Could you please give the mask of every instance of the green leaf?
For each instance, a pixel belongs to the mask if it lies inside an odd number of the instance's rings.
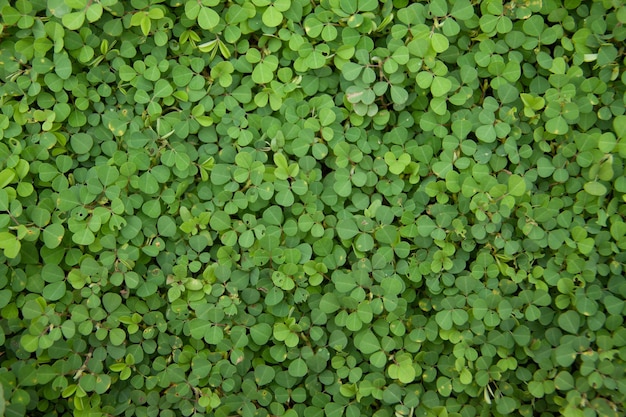
[[[513,195],[518,197],[524,195],[526,192],[526,183],[524,179],[520,176],[516,174],[512,174],[514,175],[509,176],[508,183],[508,190],[509,194]]]
[[[164,237],[172,237],[176,234],[177,228],[176,221],[171,217],[167,216],[163,216],[158,218],[157,224],[157,228],[160,235]]]
[[[254,374],[256,383],[259,387],[273,382],[276,374],[275,370],[271,367],[266,365],[260,365],[255,367]]]
[[[463,21],[471,19],[474,15],[474,8],[470,0],[458,0],[453,3],[452,8],[450,12],[453,17],[459,21]]]
[[[252,339],[256,344],[261,346],[267,343],[270,338],[272,334],[272,330],[271,326],[266,323],[260,323],[251,327],[250,331],[250,335]]]
[[[79,245],[91,245],[95,240],[95,235],[91,230],[86,227],[82,228],[84,229],[79,230],[72,235],[72,241]]]
[[[173,89],[171,85],[167,80],[163,79],[158,79],[154,87],[154,97],[162,98],[165,97],[169,97],[173,93]]]
[[[358,5],[358,1],[340,0],[339,3],[341,10],[345,13],[349,15],[356,13]]]
[[[57,301],[61,299],[65,295],[66,291],[66,285],[64,281],[60,281],[58,282],[54,282],[49,284],[44,287],[42,294],[46,300],[51,301]]]
[[[61,79],[65,80],[69,79],[72,73],[72,63],[67,54],[65,53],[58,53],[60,54],[55,54],[54,59],[54,68],[55,72]]]
[[[577,242],[577,246],[581,253],[585,255],[587,255],[591,253],[595,246],[595,242],[593,238],[589,237],[587,238],[580,240],[582,241]]]
[[[274,79],[274,71],[271,65],[263,61],[256,65],[252,73],[252,78],[255,83],[260,84],[266,84]]]
[[[197,16],[198,25],[205,30],[210,30],[216,27],[220,23],[220,19],[219,14],[212,9],[211,8],[202,6],[199,10]]]
[[[444,330],[450,330],[453,326],[454,323],[453,318],[453,312],[450,310],[444,310],[438,312],[435,317],[437,324]]]
[[[327,314],[331,314],[339,310],[340,306],[339,302],[335,294],[331,293],[328,293],[323,295],[320,301],[319,305],[319,309],[323,312]]]
[[[411,383],[415,380],[416,376],[415,368],[410,363],[405,365],[399,366],[398,371],[398,378],[402,383],[407,384]]]
[[[626,115],[617,115],[613,120],[613,128],[618,139],[626,138]]]
[[[364,354],[369,355],[381,349],[380,341],[371,330],[363,330],[355,335],[354,342],[356,348]]]
[[[570,333],[574,334],[578,334],[578,330],[580,326],[580,315],[576,311],[570,310],[559,315],[558,320],[558,325],[564,330]]]
[[[446,95],[450,91],[452,84],[450,80],[444,77],[435,76],[430,86],[431,92],[434,97],[440,97]]]
[[[607,188],[601,183],[597,181],[591,181],[584,184],[584,190],[588,193],[593,196],[604,196],[607,192]]]
[[[16,178],[16,174],[14,170],[12,169],[6,168],[1,171],[0,172],[0,189],[4,188],[5,187],[11,183]]]
[[[501,397],[495,397],[496,408],[499,413],[504,414],[510,414],[514,412],[518,407],[518,403],[514,398],[508,397],[503,396]]]
[[[354,246],[358,251],[362,252],[366,252],[371,251],[374,247],[374,240],[372,236],[368,234],[364,233],[360,233],[357,237],[354,242]]]
[[[4,0],[1,6],[0,89],[0,342],[0,416],[131,414],[314,417],[492,415],[566,414],[617,415],[623,402],[624,296],[626,119],[623,102],[626,9],[617,2],[563,2],[307,0],[174,1]]]
[[[438,53],[442,53],[449,49],[449,41],[447,37],[443,35],[438,33],[434,33],[431,37],[431,45],[434,51]]]
[[[126,339],[126,334],[123,329],[118,328],[114,328],[109,331],[109,337],[110,341],[113,346],[119,346],[123,344]]]
[[[434,0],[430,2],[429,6],[429,10],[433,16],[442,17],[444,17],[448,12],[447,2],[444,0]]]
[[[84,11],[80,11],[76,12],[66,13],[62,18],[62,22],[65,27],[70,30],[77,30],[81,28],[85,20],[86,15]]]
[[[229,215],[222,211],[217,211],[211,215],[210,222],[209,221],[210,227],[219,232],[224,231],[230,229],[231,225],[231,221]]]
[[[567,371],[562,371],[557,374],[554,380],[554,384],[556,389],[563,391],[567,391],[573,389],[575,385],[573,376]]]
[[[567,133],[569,129],[568,125],[565,119],[561,115],[551,119],[546,123],[546,131],[553,134],[558,135],[563,135]]]
[[[543,397],[545,393],[543,385],[544,384],[540,381],[530,381],[528,387],[530,394],[534,396],[536,398],[541,398]]]
[[[544,21],[542,15],[534,15],[529,18],[525,20],[522,27],[524,32],[528,35],[532,37],[539,37],[543,31],[544,25]]]
[[[561,345],[556,347],[555,352],[555,357],[556,363],[560,366],[565,367],[569,367],[576,360],[577,354],[571,346],[566,344],[567,345]]]
[[[277,27],[282,23],[283,19],[283,15],[274,5],[270,5],[262,14],[262,20],[265,25],[269,27]]]
[[[494,126],[492,125],[482,125],[477,128],[476,133],[477,138],[481,141],[487,143],[491,143],[495,141],[497,137]]]
[[[303,377],[308,373],[308,367],[305,361],[301,358],[297,358],[290,363],[288,369],[289,375],[296,378]]]
[[[362,69],[363,71],[363,66],[353,62],[347,62],[341,67],[341,72],[344,78],[349,81],[353,81],[357,79],[361,74]]]
[[[339,220],[336,227],[337,232],[339,237],[343,240],[347,240],[351,239],[359,233],[359,229],[354,220],[349,218],[350,219]]]
[[[65,276],[63,269],[56,265],[44,265],[41,272],[43,277],[46,282],[58,282],[64,280]]]
[[[78,154],[86,154],[90,151],[93,146],[93,139],[90,135],[83,133],[78,133],[71,136],[70,143],[74,151]]]
[[[103,8],[101,4],[96,3],[92,3],[86,8],[85,12],[87,20],[92,23],[95,22],[101,18],[103,12]],[[158,10],[160,9],[155,9]]]
[[[34,335],[28,334],[23,334],[20,340],[20,344],[23,349],[27,352],[33,353],[34,352],[39,348],[39,337]],[[4,400],[3,402],[3,407],[4,405]]]

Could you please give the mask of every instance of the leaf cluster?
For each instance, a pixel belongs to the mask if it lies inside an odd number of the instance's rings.
[[[352,417],[522,415],[583,417],[624,415],[626,400],[626,273],[626,73],[625,69],[626,7],[618,1],[376,0],[16,0],[0,0],[0,346],[0,416],[77,416]]]

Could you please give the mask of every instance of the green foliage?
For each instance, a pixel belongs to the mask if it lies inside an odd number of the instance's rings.
[[[345,417],[534,415],[580,417],[625,415],[626,391],[626,272],[626,73],[625,69],[626,7],[621,1],[369,0],[32,0],[0,1],[0,400],[0,416],[139,416]]]

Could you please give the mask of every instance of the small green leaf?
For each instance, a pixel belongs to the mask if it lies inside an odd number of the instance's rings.
[[[91,230],[86,227],[76,232],[72,236],[72,241],[77,244],[82,245],[88,245],[92,244],[95,240],[95,235]]]
[[[447,78],[439,76],[435,76],[430,86],[431,92],[434,97],[440,97],[446,95],[450,90],[452,85],[451,81]]]
[[[308,366],[307,366],[305,361],[301,358],[298,358],[293,361],[290,364],[288,368],[289,375],[293,377],[303,377],[307,374],[308,370]]]
[[[266,385],[273,382],[276,374],[275,370],[271,367],[266,365],[260,365],[255,368],[254,373],[257,386],[261,386]]]
[[[369,330],[363,330],[356,334],[354,341],[354,343],[358,350],[364,354],[369,355],[381,349],[380,343],[378,339],[372,331],[368,329]]]
[[[90,135],[83,133],[79,133],[72,135],[70,143],[74,151],[78,154],[86,154],[90,151],[93,146],[93,139]]]
[[[565,119],[561,115],[551,119],[546,123],[546,131],[553,134],[558,135],[562,135],[566,134],[569,129],[568,125]]]
[[[76,12],[66,13],[62,18],[62,22],[65,27],[70,30],[77,30],[81,28],[85,20],[86,15],[84,11],[80,11]]]
[[[65,281],[60,281],[58,282],[54,282],[49,284],[44,287],[42,294],[46,300],[51,301],[57,301],[61,299],[65,295],[66,291],[66,286]]]
[[[250,331],[250,335],[252,339],[256,344],[261,346],[267,343],[270,338],[272,334],[272,330],[271,326],[266,323],[260,323],[251,327]]]
[[[269,27],[277,27],[282,23],[283,19],[283,15],[274,5],[270,5],[262,14],[262,20],[265,25]]]
[[[229,215],[222,211],[217,211],[211,215],[210,222],[209,221],[210,227],[219,232],[224,231],[230,229],[231,225],[231,221]]]
[[[604,196],[607,192],[607,188],[601,183],[597,181],[591,181],[584,184],[584,190],[588,193],[593,196]]]
[[[123,344],[126,339],[126,334],[123,329],[118,328],[114,328],[109,331],[109,338],[113,346],[119,346]]]
[[[495,397],[496,408],[499,413],[504,414],[511,414],[516,410],[518,406],[518,402],[514,399],[510,397],[506,397],[502,396],[502,397]]]
[[[617,115],[613,120],[613,128],[618,139],[626,138],[626,116],[624,115]]]
[[[337,232],[339,237],[344,240],[348,240],[351,239],[359,233],[358,227],[353,219],[346,219],[344,220],[339,220],[336,227]]]
[[[319,308],[321,311],[327,314],[331,314],[339,310],[340,306],[339,302],[336,295],[332,293],[328,293],[323,295],[320,301]]]
[[[435,317],[437,324],[444,330],[450,330],[452,327],[454,323],[452,316],[453,315],[452,311],[448,310],[444,310],[438,312]]]
[[[9,168],[6,168],[1,171],[0,172],[0,190],[8,185],[16,178],[16,174],[14,170]]]
[[[453,3],[452,9],[450,12],[453,17],[459,21],[463,21],[471,19],[474,15],[474,7],[470,1],[471,0],[458,0]]]
[[[566,391],[574,388],[575,386],[574,379],[572,375],[567,371],[562,371],[557,374],[554,381],[555,388],[562,391]]]
[[[171,85],[167,80],[163,79],[159,79],[156,83],[154,89],[154,96],[159,98],[168,97],[173,93],[173,89]]]
[[[20,344],[23,349],[27,352],[31,353],[36,351],[39,347],[39,337],[34,335],[28,334],[23,334],[20,340]],[[4,401],[3,404],[4,406]]]
[[[356,63],[350,62],[346,62],[341,69],[342,74],[345,79],[349,81],[353,81],[357,79],[361,74],[362,69],[363,71],[363,66]]]
[[[449,41],[447,37],[443,35],[438,33],[434,33],[431,37],[431,45],[434,51],[438,53],[442,53],[449,49]]]
[[[578,330],[580,326],[580,315],[576,311],[570,310],[559,315],[558,320],[559,327],[568,332],[574,334],[578,334]]]
[[[164,237],[172,237],[176,234],[177,228],[176,223],[174,219],[168,216],[163,216],[158,218],[157,224],[157,228],[160,235]]]
[[[514,175],[509,176],[508,183],[508,190],[509,194],[513,195],[518,197],[524,195],[526,192],[526,183],[524,179],[520,176],[516,174],[512,174]]]
[[[495,141],[497,137],[494,126],[492,125],[482,125],[477,128],[476,133],[477,138],[481,141],[487,143],[491,143]]]
[[[265,62],[261,62],[256,65],[252,73],[252,78],[255,83],[260,84],[266,84],[274,79],[274,75],[273,70],[271,66]]]
[[[197,20],[200,27],[205,30],[210,30],[216,27],[220,23],[220,19],[219,14],[212,9],[211,8],[202,6],[198,12],[197,16]]]
[[[86,8],[85,13],[87,20],[91,23],[95,22],[100,19],[103,13],[103,7],[101,4],[97,3],[92,3]],[[158,10],[160,9],[155,9]]]

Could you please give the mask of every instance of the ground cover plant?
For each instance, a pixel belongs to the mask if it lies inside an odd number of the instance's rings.
[[[432,0],[424,3],[405,0],[0,0],[0,416],[410,417],[415,416],[619,416],[625,414],[626,178],[626,75],[625,71],[626,7],[621,0]]]

